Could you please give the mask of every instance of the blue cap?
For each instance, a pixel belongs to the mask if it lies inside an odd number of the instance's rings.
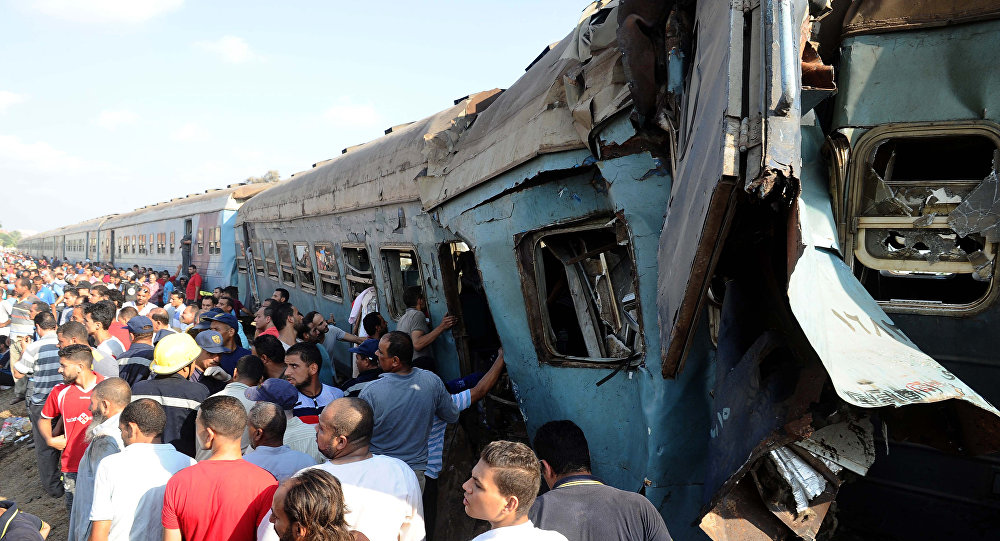
[[[198,345],[204,350],[210,353],[231,353],[230,349],[225,347],[220,333],[209,330],[198,334],[195,339]]]
[[[213,314],[207,313],[202,318],[226,324],[232,327],[233,329],[237,329],[239,324],[235,315],[223,312]]]
[[[356,353],[369,358],[376,358],[376,352],[377,354],[379,340],[372,338],[366,340],[361,344],[349,349],[349,352]]]
[[[257,386],[248,388],[245,392],[246,398],[255,401],[270,402],[279,405],[282,409],[289,410],[293,409],[298,401],[298,390],[294,385],[286,380],[277,378],[271,378],[266,380]]]
[[[153,325],[150,318],[143,316],[135,316],[128,320],[127,325],[128,330],[133,333],[138,335],[141,334],[148,334],[153,333]]]
[[[210,328],[210,323],[215,315],[222,312],[222,309],[214,308],[207,311],[200,316],[200,321],[192,327],[196,330],[206,330]]]

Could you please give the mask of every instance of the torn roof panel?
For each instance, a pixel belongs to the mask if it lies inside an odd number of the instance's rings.
[[[847,36],[938,27],[1000,18],[1000,1],[996,0],[855,0],[848,11],[843,24],[842,35]]]
[[[807,247],[797,262],[788,286],[789,302],[797,320],[830,376],[838,395],[848,403],[862,408],[895,407],[954,399],[963,400],[1000,418],[1000,413],[975,391],[923,352],[902,332],[856,279],[845,263],[829,251]]]

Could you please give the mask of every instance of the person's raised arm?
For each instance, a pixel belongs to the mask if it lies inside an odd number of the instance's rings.
[[[414,351],[421,351],[433,343],[435,339],[439,336],[446,330],[454,326],[457,321],[456,317],[446,314],[442,319],[439,325],[427,333],[417,330],[411,331],[411,338],[413,342]]]
[[[505,364],[503,348],[500,348],[496,359],[491,367],[483,377],[471,391],[471,400],[473,403],[481,399],[496,385]]]

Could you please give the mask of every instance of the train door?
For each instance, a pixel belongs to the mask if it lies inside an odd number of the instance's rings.
[[[441,243],[439,252],[443,290],[450,314],[457,316],[458,320],[452,331],[458,350],[462,375],[487,372],[494,361],[501,345],[474,252],[463,242]],[[487,395],[477,417],[464,416],[462,424],[472,442],[485,442],[494,439],[508,439],[526,441],[527,434],[523,418],[518,407],[512,384],[504,372],[498,382]]]
[[[182,273],[186,275],[188,269],[192,262],[191,255],[192,241],[193,225],[191,219],[184,219],[184,235],[181,241],[182,269]]]
[[[115,266],[116,244],[115,238],[115,234],[114,230],[109,230],[109,253],[108,258],[112,266]]]

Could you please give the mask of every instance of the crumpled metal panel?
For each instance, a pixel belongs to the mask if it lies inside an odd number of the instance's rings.
[[[673,182],[658,251],[658,306],[661,337],[662,375],[673,378],[680,369],[696,316],[696,311],[707,284],[709,269],[715,253],[735,185],[735,177],[724,177],[726,138],[726,113],[729,105],[731,81],[729,77],[730,39],[735,14],[726,2],[698,2],[696,9],[697,41],[683,104],[677,160],[677,177]]]
[[[1000,184],[997,173],[993,170],[948,216],[948,223],[958,235],[965,237],[972,233],[982,233],[988,243],[1000,242]]]
[[[843,26],[843,35],[846,36],[937,27],[1000,18],[1000,3],[996,0],[864,0],[853,2],[847,13]]]

